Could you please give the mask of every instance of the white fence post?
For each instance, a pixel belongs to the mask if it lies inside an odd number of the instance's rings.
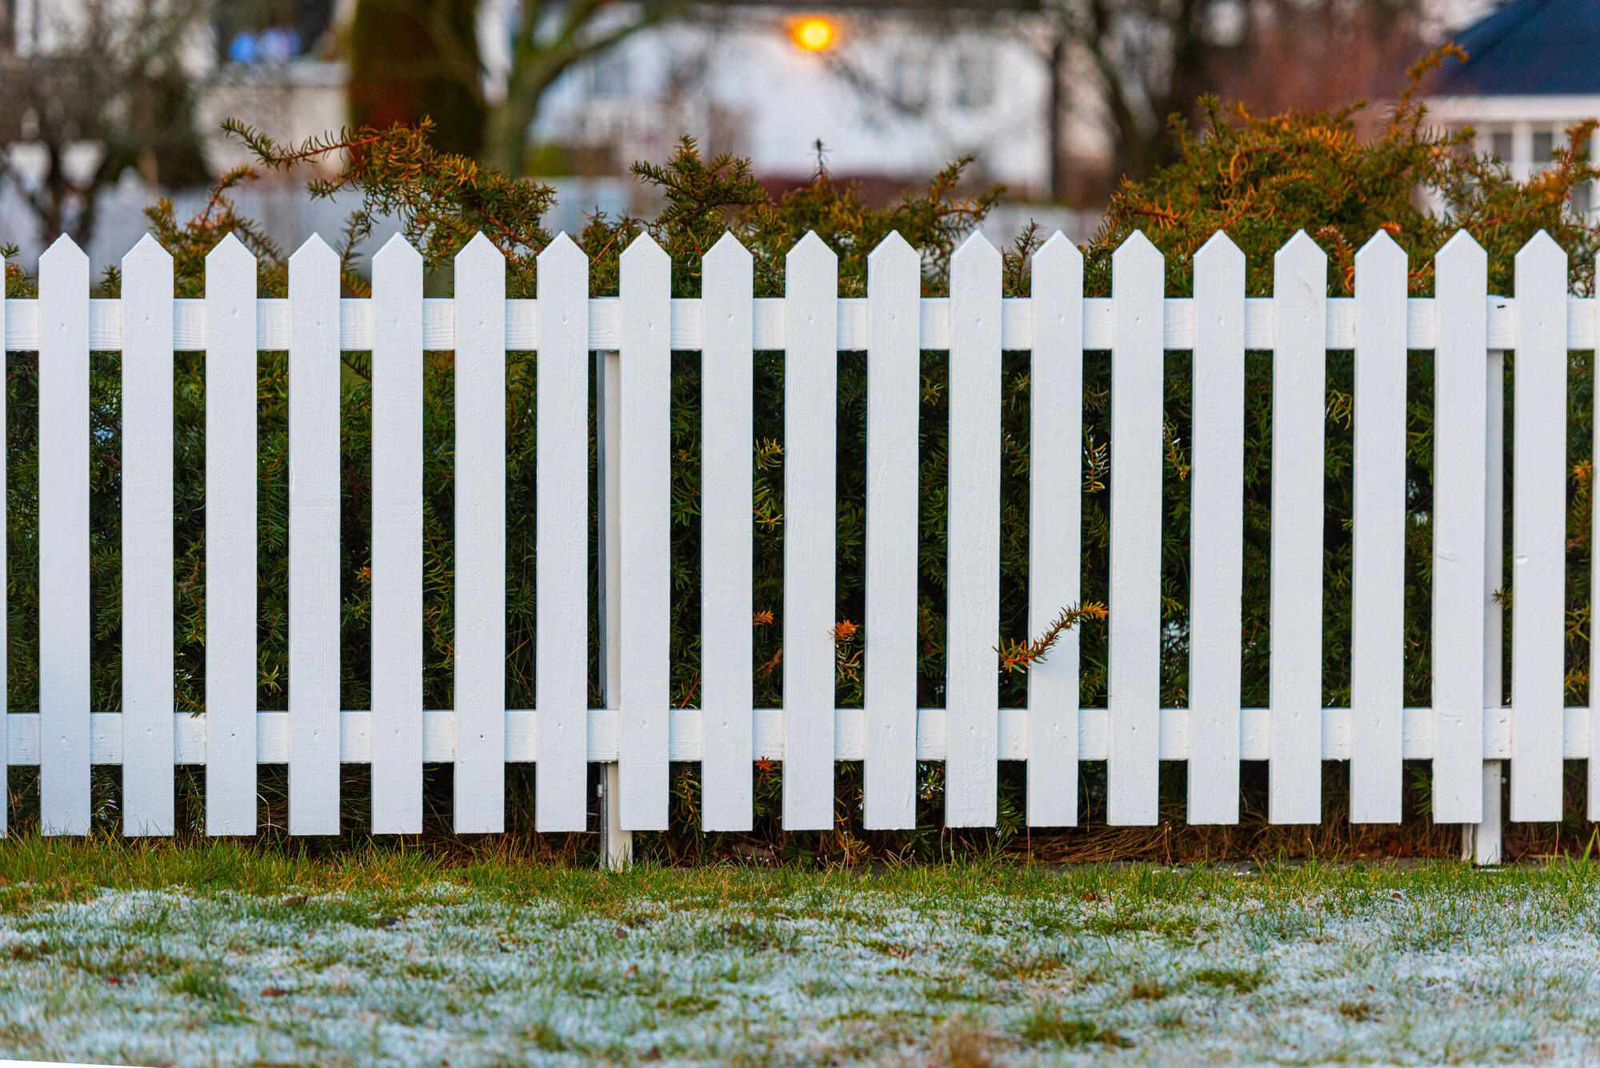
[[[1482,699],[1486,710],[1501,710],[1504,704],[1503,643],[1504,608],[1499,597],[1505,585],[1504,548],[1504,413],[1505,351],[1491,348],[1486,359],[1486,452],[1484,562],[1481,594],[1484,607]],[[1504,819],[1503,801],[1504,761],[1484,760],[1479,780],[1482,800],[1479,822],[1463,824],[1463,859],[1485,866],[1501,863]]]
[[[620,559],[621,541],[617,517],[620,511],[620,359],[618,351],[596,351],[597,431],[599,490],[598,525],[603,545],[599,563],[599,636],[604,707],[611,713],[618,712],[621,668],[620,622],[621,612]],[[603,763],[599,788],[602,865],[608,870],[621,870],[631,865],[633,856],[632,832],[622,826],[620,807],[620,779],[618,763],[614,760]]]

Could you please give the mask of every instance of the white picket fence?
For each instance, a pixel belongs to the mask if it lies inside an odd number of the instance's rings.
[[[1159,760],[1188,760],[1188,820],[1224,824],[1240,819],[1240,761],[1269,761],[1272,822],[1320,822],[1323,761],[1350,761],[1352,820],[1399,821],[1403,760],[1431,760],[1435,820],[1498,825],[1499,761],[1510,760],[1512,820],[1560,818],[1563,758],[1588,758],[1600,738],[1600,708],[1563,709],[1567,353],[1600,344],[1596,300],[1569,296],[1566,255],[1544,234],[1517,255],[1514,297],[1487,293],[1485,252],[1463,233],[1438,253],[1436,297],[1407,298],[1407,257],[1381,232],[1357,255],[1354,299],[1329,299],[1326,255],[1303,233],[1276,254],[1274,297],[1246,298],[1244,255],[1221,233],[1196,256],[1194,298],[1164,298],[1163,256],[1140,234],[1115,253],[1112,298],[1084,299],[1081,253],[1058,234],[1033,257],[1031,298],[1002,299],[1000,253],[977,235],[954,255],[948,299],[921,298],[919,253],[894,235],[872,254],[867,298],[839,299],[835,253],[810,234],[787,256],[785,297],[753,300],[751,255],[729,236],[706,254],[701,298],[671,299],[668,255],[643,236],[622,256],[620,298],[590,299],[586,257],[563,236],[540,255],[538,300],[506,300],[503,258],[481,235],[456,257],[454,299],[424,299],[421,257],[397,237],[375,257],[371,299],[340,299],[337,256],[315,237],[292,257],[288,300],[257,299],[255,260],[231,237],[209,255],[204,300],[174,300],[170,257],[148,237],[124,258],[121,300],[91,300],[88,259],[65,239],[40,258],[38,299],[3,301],[5,350],[39,352],[40,710],[0,717],[9,764],[41,766],[41,823],[48,834],[90,830],[90,764],[122,765],[126,834],[174,832],[174,765],[205,764],[208,833],[255,833],[258,764],[288,763],[290,832],[322,835],[339,830],[339,763],[372,764],[371,830],[420,831],[424,762],[455,762],[454,827],[465,833],[503,830],[507,762],[536,762],[536,826],[553,832],[586,828],[588,764],[615,764],[618,829],[666,828],[669,761],[699,761],[707,830],[750,828],[753,759],[783,761],[783,826],[810,830],[833,825],[835,762],[864,760],[867,827],[914,826],[917,760],[946,763],[945,821],[970,828],[996,823],[998,761],[1026,761],[1029,825],[1077,822],[1080,761],[1106,761],[1109,823],[1155,824]],[[1083,352],[1112,352],[1109,708],[1080,709],[1077,634],[1030,671],[1026,709],[998,707],[1001,351],[1031,351],[1030,626],[1036,634],[1080,595]],[[703,372],[703,680],[699,709],[672,709],[669,698],[669,375],[672,350],[699,350]],[[118,715],[90,711],[89,353],[122,352],[123,704]],[[422,708],[422,422],[424,350],[455,350],[455,709]],[[205,715],[175,714],[173,675],[173,352],[206,351]],[[372,351],[372,710],[340,710],[339,352]],[[290,548],[288,712],[257,711],[257,350],[289,351]],[[783,709],[752,708],[752,351],[785,352]],[[505,572],[506,508],[506,351],[537,350],[537,635],[535,711],[505,708]],[[836,374],[841,350],[866,350],[868,383],[865,709],[835,709]],[[919,349],[950,352],[947,708],[916,707]],[[1356,351],[1352,708],[1322,708],[1325,361],[1329,349]],[[1191,708],[1159,707],[1164,355],[1193,351]],[[1273,354],[1270,709],[1240,708],[1244,353]],[[1435,351],[1432,708],[1402,707],[1407,350]],[[588,374],[600,354],[605,707],[588,708]],[[1500,701],[1501,490],[1503,354],[1515,348],[1513,705]],[[1600,816],[1600,760],[1590,760],[1589,815]]]

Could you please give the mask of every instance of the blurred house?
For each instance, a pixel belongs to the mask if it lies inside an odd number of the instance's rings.
[[[1517,178],[1526,180],[1551,163],[1557,148],[1567,146],[1569,126],[1600,116],[1600,3],[1595,0],[1512,0],[1453,35],[1469,57],[1465,62],[1450,62],[1429,86],[1429,108],[1434,119],[1453,127],[1474,129],[1479,150],[1501,159]],[[1592,213],[1600,209],[1600,201],[1590,189],[1576,206]]]
[[[640,32],[600,58],[576,68],[555,87],[532,134],[534,142],[563,144],[583,153],[614,156],[614,165],[666,155],[680,131],[695,135],[706,147],[748,155],[758,173],[778,180],[807,178],[817,167],[816,141],[821,141],[830,170],[860,178],[919,182],[960,154],[977,154],[985,176],[1027,194],[1048,186],[1047,119],[1048,73],[1032,40],[1029,10],[1001,0],[981,19],[965,18],[955,27],[932,23],[929,12],[864,5],[828,13],[755,5],[710,9],[699,19]],[[485,49],[492,80],[498,55]]]

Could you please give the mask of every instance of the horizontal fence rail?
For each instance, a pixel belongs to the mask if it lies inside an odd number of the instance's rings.
[[[1081,761],[1105,761],[1108,823],[1156,823],[1160,761],[1187,761],[1190,822],[1238,823],[1241,761],[1267,761],[1272,823],[1320,822],[1323,762],[1350,761],[1352,820],[1398,822],[1404,760],[1431,761],[1434,820],[1475,825],[1492,815],[1487,762],[1510,761],[1512,819],[1559,820],[1564,759],[1590,760],[1589,814],[1600,815],[1600,705],[1565,706],[1569,355],[1600,345],[1600,301],[1570,295],[1567,256],[1543,233],[1518,254],[1513,295],[1489,294],[1483,249],[1462,233],[1437,254],[1434,297],[1409,297],[1406,254],[1382,233],[1356,255],[1353,298],[1328,298],[1328,257],[1303,233],[1276,254],[1273,297],[1246,297],[1244,255],[1221,233],[1196,254],[1193,297],[1167,297],[1164,256],[1140,233],[1114,253],[1110,298],[1084,298],[1082,254],[1058,234],[1033,255],[1030,297],[1003,298],[1001,253],[976,234],[952,256],[949,298],[922,298],[922,257],[895,234],[870,255],[866,298],[840,299],[836,255],[813,233],[788,253],[783,298],[753,298],[751,255],[728,235],[706,255],[700,298],[672,298],[668,255],[644,235],[622,254],[619,297],[590,298],[588,260],[565,235],[539,254],[537,299],[506,299],[505,259],[481,234],[456,257],[454,298],[424,298],[422,257],[398,236],[374,257],[372,298],[340,298],[338,255],[315,237],[290,258],[288,299],[260,299],[254,257],[231,237],[208,256],[204,299],[174,299],[171,257],[148,237],[123,259],[121,299],[90,298],[88,258],[65,238],[40,258],[38,298],[0,301],[5,351],[38,353],[38,707],[0,716],[0,766],[38,766],[44,832],[88,833],[91,766],[121,765],[126,834],[173,834],[175,767],[205,766],[208,834],[255,834],[259,765],[288,764],[290,834],[341,831],[340,764],[370,764],[374,833],[420,832],[425,763],[454,764],[454,828],[489,833],[505,829],[506,764],[534,763],[538,829],[584,831],[590,764],[615,764],[622,830],[666,828],[673,762],[699,763],[706,830],[749,829],[754,762],[783,762],[783,827],[832,827],[837,762],[864,762],[866,827],[915,826],[919,761],[943,762],[946,824],[995,826],[1000,761],[1025,762],[1030,826],[1078,823]],[[1029,353],[1028,628],[1036,635],[1083,595],[1085,352],[1110,352],[1107,707],[1080,708],[1081,636],[1073,630],[1029,669],[1026,708],[1000,707],[1001,520],[1003,352]],[[174,353],[204,352],[205,713],[174,711],[174,435]],[[91,711],[90,370],[92,352],[121,352],[121,712]],[[343,352],[371,352],[371,710],[341,709],[341,377]],[[782,352],[783,504],[782,709],[757,708],[752,683],[752,360]],[[288,353],[288,711],[258,710],[258,358]],[[453,710],[423,707],[424,352],[453,351]],[[672,705],[672,352],[700,353],[700,707]],[[840,353],[866,353],[864,708],[835,707]],[[1270,708],[1241,708],[1246,352],[1271,352]],[[1328,353],[1353,351],[1353,550],[1350,708],[1323,707]],[[1192,352],[1187,708],[1162,708],[1165,354]],[[1431,706],[1404,701],[1408,349],[1434,353],[1431,542],[1431,648]],[[919,506],[935,490],[946,507],[945,708],[918,708]],[[532,523],[536,552],[536,711],[507,709],[507,534]],[[536,352],[534,516],[508,511],[506,402],[509,352]],[[948,483],[919,487],[919,359],[948,352]],[[590,570],[597,571],[602,708],[590,708]],[[1511,701],[1501,701],[1501,598],[1512,585]],[[1512,573],[1502,574],[1506,445],[1511,445]],[[1514,434],[1503,432],[1506,352],[1514,350]],[[590,447],[598,460],[598,514],[590,515]]]
[[[1184,352],[1197,346],[1202,316],[1193,297],[1167,297],[1162,300],[1162,347]],[[669,344],[676,351],[702,350],[707,342],[704,302],[699,298],[672,298],[669,302]],[[371,298],[344,298],[339,301],[339,348],[344,351],[372,351],[377,334]],[[530,298],[505,300],[505,350],[534,351],[540,347],[540,300]],[[447,351],[455,348],[457,334],[455,298],[423,298],[422,307],[422,346],[425,351]],[[836,348],[842,352],[868,350],[872,334],[868,298],[837,298]],[[783,298],[755,298],[752,302],[751,347],[756,351],[782,351],[787,341]],[[289,299],[263,298],[256,300],[256,347],[262,351],[287,351],[291,334]],[[96,298],[89,301],[90,351],[122,351],[124,338],[122,300]],[[1001,348],[1015,351],[1030,350],[1035,346],[1034,298],[1014,297],[1001,300]],[[919,298],[917,342],[922,350],[946,351],[953,341],[950,298]],[[588,345],[595,351],[614,351],[620,347],[622,308],[618,297],[588,298]],[[1405,299],[1405,347],[1417,350],[1434,350],[1441,336],[1436,298],[1422,297]],[[8,298],[5,343],[7,351],[37,351],[40,337],[39,301],[32,299]],[[1588,351],[1600,342],[1600,300],[1573,296],[1566,299],[1567,349]],[[202,352],[206,347],[206,311],[204,299],[173,300],[173,350]],[[1244,349],[1265,351],[1275,348],[1279,334],[1273,298],[1244,299]],[[1083,298],[1081,347],[1086,350],[1111,350],[1116,332],[1110,298]],[[1484,302],[1487,348],[1517,349],[1517,300],[1511,297],[1487,297]],[[1354,349],[1358,334],[1355,298],[1327,298],[1325,336],[1329,350]]]

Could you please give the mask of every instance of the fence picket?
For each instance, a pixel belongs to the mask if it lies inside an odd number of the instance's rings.
[[[1113,253],[1113,312],[1116,332],[1112,350],[1110,518],[1111,523],[1108,703],[1111,731],[1107,776],[1107,822],[1114,825],[1156,824],[1158,816],[1158,747],[1161,607],[1160,603],[1164,354],[1162,328],[1164,257],[1138,230]]]
[[[1043,635],[1063,610],[1081,601],[1083,258],[1076,246],[1058,231],[1033,255],[1031,287],[1034,336],[1030,367],[1030,426],[1029,635]],[[1030,665],[1027,686],[1028,718],[1026,818],[1030,826],[1070,826],[1078,823],[1078,758],[1080,687],[1080,629],[1064,631],[1044,660]]]
[[[290,748],[289,773],[289,831],[291,835],[331,835],[339,832],[340,646],[340,508],[341,502],[339,301],[340,257],[315,234],[289,258],[291,337],[288,359],[289,386],[289,684]]]
[[[1485,556],[1487,433],[1487,256],[1467,232],[1459,232],[1438,253],[1435,269],[1440,335],[1435,357],[1433,527],[1432,696],[1436,750],[1433,766],[1433,815],[1438,822],[1479,823],[1482,813],[1485,605],[1483,595]],[[1398,744],[1392,744],[1395,782],[1390,821],[1400,821]],[[1392,637],[1392,656],[1401,657],[1403,638],[1397,621]],[[1402,668],[1396,662],[1394,684],[1397,721]],[[1397,742],[1401,731],[1396,721],[1392,738]],[[1358,511],[1357,534],[1364,519]]]
[[[868,256],[868,297],[871,321],[867,363],[865,687],[863,697],[868,735],[864,766],[864,827],[871,829],[909,828],[915,826],[917,695],[919,410],[921,391],[919,324],[921,265],[919,253],[893,231]]]
[[[621,256],[622,335],[621,340],[621,642],[622,646],[620,782],[622,827],[627,830],[665,830],[668,813],[668,713],[670,705],[670,425],[671,353],[669,331],[671,265],[669,255],[647,235],[641,234]]]
[[[257,827],[257,406],[256,260],[232,233],[213,249],[206,259],[206,416],[205,563],[206,585],[205,688],[207,737],[206,828],[208,835],[254,835]]]
[[[1269,820],[1274,823],[1317,823],[1321,817],[1321,774],[1323,553],[1326,374],[1326,254],[1301,230],[1275,255],[1273,296],[1278,329],[1273,358],[1271,556],[1270,596],[1271,604]]]
[[[375,330],[372,354],[372,521],[371,694],[373,750],[371,773],[371,818],[373,834],[413,834],[422,832],[423,750],[423,441],[424,371],[422,310],[423,270],[421,254],[396,233],[372,259]]]
[[[588,457],[589,435],[588,261],[577,245],[563,232],[538,256],[538,278],[541,333],[536,368],[536,705],[539,729],[535,818],[540,831],[583,831],[587,827],[588,587]]]
[[[1225,234],[1218,232],[1195,254],[1194,296],[1202,315],[1192,359],[1192,473],[1190,477],[1191,607],[1190,666],[1191,747],[1187,778],[1189,823],[1194,824],[1234,824],[1240,819],[1239,718],[1241,683],[1241,621],[1243,566],[1243,513],[1245,256]]]
[[[1565,658],[1564,637],[1567,385],[1567,256],[1542,229],[1515,257],[1518,333],[1514,373],[1512,675],[1511,821],[1555,821],[1561,819]]]
[[[947,755],[945,820],[948,827],[995,826],[997,807],[998,705],[999,575],[1001,440],[1001,256],[981,232],[974,232],[952,256],[951,267],[952,348],[950,352],[948,540],[949,566],[946,652],[948,731],[958,741]]]
[[[1398,822],[1401,814],[1402,732],[1404,649],[1404,558],[1407,356],[1405,338],[1408,257],[1387,233],[1381,230],[1355,254],[1355,284],[1358,330],[1354,359],[1354,506],[1351,656],[1351,712],[1353,739],[1350,766],[1350,820],[1357,823]],[[1482,572],[1472,569],[1473,596]],[[1478,672],[1466,677],[1477,690]]]
[[[782,823],[785,830],[830,829],[834,818],[835,584],[838,281],[837,255],[813,232],[808,232],[786,257],[784,409],[784,595],[782,681],[785,716]]]
[[[728,232],[704,257],[702,286],[706,329],[701,372],[701,578],[702,586],[701,699],[705,750],[702,762],[702,825],[706,831],[746,831],[752,826],[753,596],[753,323],[751,254]]]
[[[124,313],[122,365],[122,626],[123,826],[127,835],[172,835],[175,829],[173,742],[174,685],[173,340],[173,268],[171,256],[148,234],[122,259]]]
[[[89,418],[88,257],[63,235],[40,257],[39,434],[39,673],[41,728],[40,785],[41,831],[45,834],[87,834],[90,820],[90,721]]]
[[[505,257],[481,232],[455,258],[456,359],[455,364],[455,648],[454,697],[456,736],[454,787],[454,825],[457,833],[498,833],[503,829],[505,805],[506,465]]]

